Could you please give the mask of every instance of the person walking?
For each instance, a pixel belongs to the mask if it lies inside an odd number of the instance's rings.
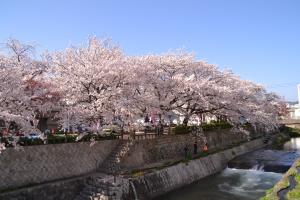
[[[203,149],[204,152],[207,152],[208,150],[208,145],[209,144],[205,143]]]
[[[186,144],[184,148],[185,158],[189,157],[188,156],[188,146]]]
[[[197,153],[197,141],[195,141],[193,147],[194,145],[194,155],[198,154]]]

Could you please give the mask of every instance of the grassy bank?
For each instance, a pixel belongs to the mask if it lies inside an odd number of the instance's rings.
[[[292,138],[296,137],[300,137],[300,129],[290,127],[286,126],[282,126],[280,131],[283,133],[287,134],[288,135]]]
[[[286,142],[292,138],[299,137],[300,137],[300,129],[293,128],[285,126],[282,126],[280,129],[280,134],[279,134],[275,137],[273,137],[272,142],[272,148],[275,149],[282,149],[282,148],[285,143]]]
[[[259,200],[279,200],[280,198],[278,194],[280,191],[285,190],[289,190],[285,196],[285,199],[290,200],[299,200],[300,198],[300,174],[298,169],[300,168],[300,159],[296,160],[291,168],[287,171],[283,177],[275,186],[270,189],[266,191],[266,195]],[[290,190],[289,188],[290,186],[289,177],[291,176],[295,179],[296,183],[296,187],[295,188]]]

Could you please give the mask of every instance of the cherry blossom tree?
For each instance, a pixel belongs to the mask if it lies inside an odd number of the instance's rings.
[[[25,134],[32,132],[41,133],[37,128],[39,121],[38,115],[48,112],[54,104],[53,99],[54,97],[51,90],[50,83],[47,84],[47,79],[45,76],[47,69],[47,64],[41,61],[37,61],[32,58],[33,46],[23,44],[16,40],[11,39],[6,44],[6,52],[0,55],[0,111],[0,118],[5,121],[7,132],[11,123],[16,123]],[[17,136],[13,132],[9,132],[13,138]],[[17,142],[17,137],[13,142]]]
[[[181,98],[182,96],[182,87],[185,83],[183,82],[188,72],[189,66],[193,64],[194,60],[193,55],[183,52],[176,52],[174,53],[169,53],[161,55],[149,55],[136,58],[137,60],[134,66],[136,68],[135,72],[137,77],[140,77],[140,81],[135,89],[139,92],[140,96],[139,103],[143,104],[145,112],[154,112],[158,115],[160,123],[163,118],[167,119],[171,112],[175,110],[184,104]]]
[[[40,132],[37,128],[40,116],[49,114],[54,110],[59,111],[56,117],[60,119],[60,125],[67,129],[81,127],[93,132],[99,133],[105,126],[117,124],[124,129],[132,129],[139,125],[138,120],[154,112],[158,117],[161,124],[165,119],[171,123],[171,116],[183,117],[183,124],[187,125],[193,117],[208,116],[222,116],[230,123],[237,126],[244,122],[248,122],[257,127],[262,127],[266,130],[274,130],[278,124],[277,118],[282,110],[282,101],[277,95],[267,92],[262,86],[249,81],[243,80],[229,71],[222,71],[216,66],[203,61],[197,61],[192,54],[182,51],[170,52],[158,55],[128,56],[124,54],[120,48],[109,40],[100,40],[93,37],[88,40],[87,45],[79,46],[73,46],[62,51],[51,53],[47,53],[40,59],[36,59],[34,55],[34,47],[30,45],[25,45],[16,40],[9,40],[5,46],[7,50],[0,55],[0,118],[6,121],[7,127],[11,121],[19,124],[23,131],[28,133],[33,131]]]
[[[130,66],[122,52],[121,49],[107,40],[98,40],[95,38],[90,38],[87,45],[82,47],[71,47],[62,52],[57,52],[52,55],[52,61],[55,71],[53,72],[56,85],[63,96],[62,100],[64,105],[60,114],[61,119],[63,124],[68,124],[68,126],[73,126],[84,125],[86,129],[97,132],[101,130],[105,124],[111,124],[114,119],[120,115],[125,108],[125,98],[123,89],[129,80],[127,75],[130,70]],[[120,107],[120,101],[123,101],[124,108]]]

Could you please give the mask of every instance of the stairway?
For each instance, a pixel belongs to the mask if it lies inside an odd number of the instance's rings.
[[[108,174],[115,174],[121,171],[120,164],[122,158],[129,152],[130,148],[130,147],[133,143],[133,141],[129,141],[121,141],[120,142],[117,146],[104,161],[104,162],[99,166],[98,171],[101,172]]]
[[[123,188],[125,187],[126,183],[124,183],[122,179],[117,179],[116,183],[114,183],[114,179],[113,176],[104,175],[104,174],[102,175],[94,175],[88,178],[85,183],[85,187],[84,188],[74,200],[109,200],[120,199],[123,193]]]
[[[130,151],[130,147],[134,142],[129,140],[119,141],[119,144],[115,148],[99,167],[97,171],[102,173],[98,173],[90,177],[86,180],[84,189],[80,193],[74,200],[107,200],[120,199],[123,192],[124,188],[127,188],[126,184],[122,178],[111,176],[120,173],[121,169],[120,165],[121,159]]]

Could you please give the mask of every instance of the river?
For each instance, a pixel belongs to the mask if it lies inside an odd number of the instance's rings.
[[[266,190],[272,187],[275,183],[279,181],[282,176],[283,175],[279,173],[267,172],[262,171],[264,170],[250,169],[245,170],[243,169],[226,168],[222,172],[205,178],[188,186],[179,189],[157,198],[154,200],[256,200],[263,196],[264,196]],[[284,144],[283,150],[290,151],[300,151],[300,138],[293,138]]]
[[[287,142],[284,144],[283,149],[285,150],[292,151],[296,150],[300,151],[300,139],[299,137],[297,138],[292,138]]]
[[[272,187],[282,176],[282,174],[270,172],[266,172],[254,170],[250,170],[234,169],[227,168],[221,172],[221,173],[207,177],[199,181],[188,186],[169,193],[154,200],[256,200],[263,196],[266,190]]]

